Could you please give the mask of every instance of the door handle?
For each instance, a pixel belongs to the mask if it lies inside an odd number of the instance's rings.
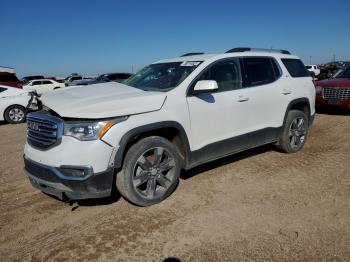
[[[282,94],[284,95],[288,95],[292,93],[292,91],[285,89],[283,89]]]
[[[249,97],[248,97],[241,95],[240,95],[237,100],[239,102],[245,102],[249,100]]]

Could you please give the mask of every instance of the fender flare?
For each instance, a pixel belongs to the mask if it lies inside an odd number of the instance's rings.
[[[310,102],[308,98],[304,97],[300,98],[298,98],[293,100],[289,103],[285,112],[283,123],[283,127],[285,124],[288,113],[294,104],[295,105],[301,103],[306,103],[308,107],[309,111],[309,115],[307,116],[309,121],[313,120],[312,119],[311,113]]]
[[[118,150],[115,157],[114,166],[116,169],[120,169],[122,166],[123,160],[125,153],[126,147],[130,141],[131,141],[136,137],[141,135],[144,133],[152,131],[156,131],[160,129],[169,128],[174,128],[179,131],[179,133],[181,140],[184,144],[184,146],[186,153],[184,166],[187,167],[188,165],[190,153],[190,147],[188,137],[182,125],[175,121],[161,121],[163,122],[158,122],[137,127],[130,130],[122,136],[120,141]]]

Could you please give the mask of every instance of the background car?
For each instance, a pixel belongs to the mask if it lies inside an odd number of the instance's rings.
[[[329,106],[339,107],[341,108],[350,109],[350,66],[345,69],[340,71],[332,78],[315,82],[316,90],[316,105],[320,107]]]
[[[24,85],[28,84],[31,80],[42,79],[46,78],[45,77],[41,75],[37,75],[35,76],[26,76],[21,79],[22,84]]]
[[[33,80],[28,83],[28,84],[23,86],[24,91],[25,90],[32,91],[36,91],[37,94],[40,95],[44,93],[52,91],[52,90],[60,88],[65,87],[65,85],[54,80],[48,79],[41,79],[39,80]]]
[[[18,78],[17,77],[15,73],[5,72],[1,72],[0,70],[0,85],[10,86],[18,88],[22,88],[22,84]]]
[[[80,82],[89,81],[91,81],[95,79],[95,77],[81,77],[81,79],[74,80],[70,82],[66,83],[66,86],[74,86],[79,85]]]
[[[310,75],[314,78],[317,77],[320,73],[320,69],[318,65],[306,65],[307,70],[312,74]]]
[[[4,120],[9,123],[20,123],[25,122],[26,118],[26,113],[28,110],[32,111],[37,110],[39,106],[37,98],[35,93],[8,86],[0,85],[0,121]]]
[[[86,80],[76,81],[75,85],[88,85],[100,83],[109,82],[113,81],[116,82],[121,82],[129,78],[132,74],[128,73],[108,73],[100,75],[97,78],[89,80]]]

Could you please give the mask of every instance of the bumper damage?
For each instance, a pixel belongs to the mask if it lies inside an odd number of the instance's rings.
[[[50,195],[52,195],[62,200],[77,200],[107,197],[111,195],[113,183],[114,169],[112,168],[100,173],[93,173],[93,169],[91,167],[81,166],[69,166],[53,167],[42,164],[26,158],[24,159],[25,165],[24,172],[31,182],[32,186]]]

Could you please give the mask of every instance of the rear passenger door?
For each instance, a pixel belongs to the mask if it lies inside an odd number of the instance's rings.
[[[41,80],[36,80],[34,81],[33,81],[31,85],[32,85],[32,89],[36,91],[38,94],[42,94],[43,93],[42,82]]]
[[[47,80],[43,80],[42,82],[41,89],[42,89],[41,93],[45,93],[53,90],[54,86],[55,85],[51,82],[53,81]]]
[[[277,128],[282,125],[286,107],[289,100],[287,96],[283,95],[283,86],[282,71],[275,59],[271,57],[243,57],[241,60],[243,75],[244,96],[248,99],[247,103],[248,107],[244,113],[249,120],[248,126],[250,127],[250,132],[255,132],[256,137],[252,137],[252,146],[265,143],[275,139],[277,135]]]

